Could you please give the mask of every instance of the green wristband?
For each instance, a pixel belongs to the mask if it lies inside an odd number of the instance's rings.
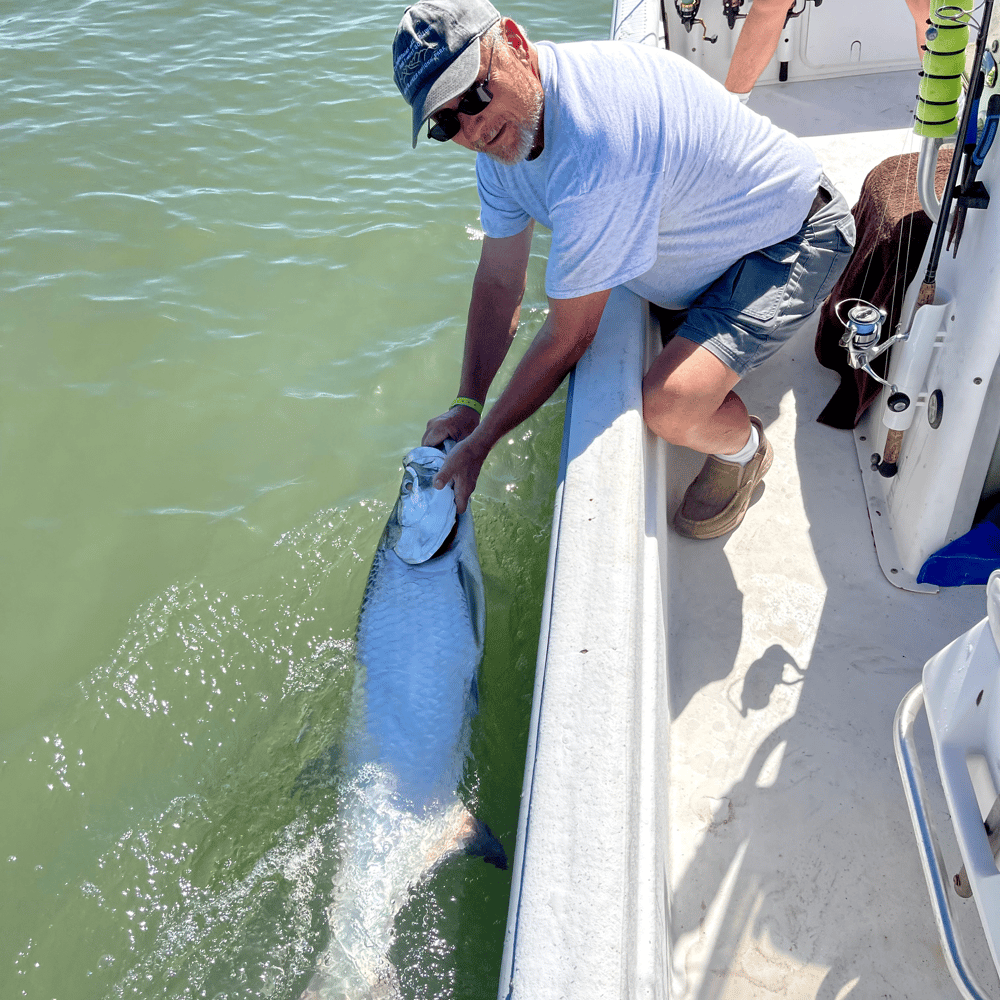
[[[474,399],[466,397],[458,397],[452,402],[452,407],[459,405],[465,406],[472,409],[481,417],[483,413],[483,405]]]

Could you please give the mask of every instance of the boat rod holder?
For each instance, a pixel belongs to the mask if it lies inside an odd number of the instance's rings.
[[[787,25],[788,21],[794,18],[801,16],[805,11],[808,3],[812,2],[817,9],[822,4],[823,0],[802,0],[802,8],[796,9],[798,3],[793,3],[790,7],[786,16],[785,24]]]
[[[894,342],[907,340],[907,332],[898,332],[879,343],[887,312],[862,299],[848,298],[836,303],[835,316],[846,329],[838,344],[847,350],[849,366],[861,370],[881,384],[889,387],[893,394],[898,388],[874,372],[870,366],[871,362],[885,352]],[[845,319],[841,313],[841,308],[850,305]]]

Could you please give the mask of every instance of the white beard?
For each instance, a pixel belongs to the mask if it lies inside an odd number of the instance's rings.
[[[484,148],[479,150],[498,162],[507,165],[514,165],[525,160],[532,150],[541,120],[543,105],[543,95],[538,91],[532,95],[532,106],[526,119],[516,125],[517,133],[517,142],[513,147],[501,152],[494,152]]]

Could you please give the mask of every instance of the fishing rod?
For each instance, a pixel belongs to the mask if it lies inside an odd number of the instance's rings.
[[[933,300],[936,282],[936,274],[947,230],[946,222],[955,194],[963,158],[957,141],[941,201],[941,205],[930,256],[918,299],[916,308]],[[970,81],[970,99],[965,102],[957,134],[964,137],[968,132],[971,116],[978,108],[978,95],[982,93],[982,67],[986,50],[988,29],[992,16],[994,0],[984,0],[981,21],[978,27],[977,44],[972,65],[975,78]],[[948,5],[938,9],[939,16],[944,11],[958,11],[962,14],[968,14],[961,7]]]
[[[989,207],[990,195],[982,182],[977,179],[977,174],[991,148],[1000,124],[1000,94],[994,93],[989,99],[982,134],[978,135],[970,120],[971,141],[967,141],[965,149],[965,171],[957,199],[957,205],[946,249],[951,249],[954,243],[953,256],[957,258],[958,249],[961,239],[968,208],[985,209]]]
[[[904,340],[909,337],[917,311],[923,306],[933,304],[936,292],[936,275],[948,228],[948,219],[962,167],[961,137],[967,136],[974,111],[978,106],[975,93],[981,93],[980,77],[982,70],[994,0],[984,0],[979,24],[973,66],[974,73],[957,131],[956,145],[940,204],[938,218],[927,266],[906,331],[891,338],[876,353],[881,352],[897,339]],[[950,4],[941,6],[932,14],[927,36],[928,44],[942,39],[947,48],[925,46],[926,53],[918,106],[920,114],[954,103],[940,100],[940,81],[950,79],[946,71],[965,61],[965,44],[949,43],[949,37],[961,37],[961,28],[967,33],[972,8]],[[873,466],[885,479],[896,476],[904,429],[890,427],[887,431],[882,457],[873,456]],[[890,385],[891,393],[887,401],[888,410],[894,414],[904,413],[913,404],[908,394]],[[923,134],[941,133],[939,128],[954,121],[953,111],[952,118],[945,122],[929,122],[918,117],[917,121],[924,126]],[[957,31],[957,36],[941,35]],[[943,65],[950,59],[951,67]]]

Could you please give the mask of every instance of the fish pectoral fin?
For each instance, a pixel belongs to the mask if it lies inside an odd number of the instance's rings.
[[[467,811],[462,843],[465,853],[472,856],[482,857],[484,861],[502,870],[506,870],[508,866],[507,858],[503,847],[499,841],[486,824]]]
[[[501,870],[507,870],[507,859],[503,847],[487,825],[477,818],[463,805],[455,806],[452,820],[449,824],[449,830],[443,839],[437,841],[426,856],[427,872],[436,870],[439,865],[458,854],[464,853],[468,855],[481,857]]]
[[[466,597],[470,619],[474,632],[476,644],[481,656],[485,635],[485,610],[481,575],[477,564],[471,567],[460,559],[457,566],[459,582]]]

